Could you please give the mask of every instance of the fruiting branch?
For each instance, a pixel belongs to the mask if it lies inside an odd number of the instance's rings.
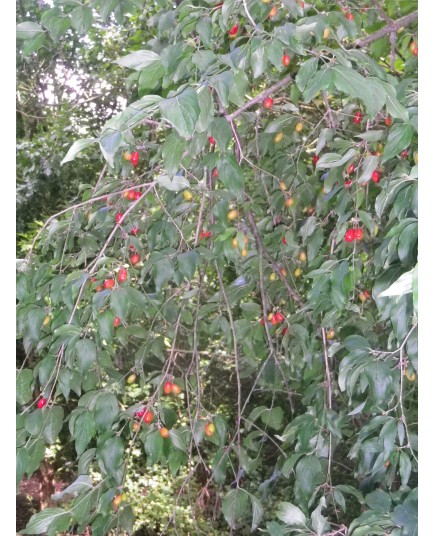
[[[253,106],[258,103],[262,102],[263,100],[284,87],[293,81],[292,75],[288,75],[275,84],[266,89],[260,93],[255,97],[246,103],[234,112],[225,118],[230,122],[234,119]]]
[[[376,32],[373,33],[365,38],[356,40],[354,44],[357,47],[364,47],[374,41],[399,30],[400,28],[408,26],[417,19],[418,15],[418,10],[412,13],[401,18],[397,20],[392,24],[389,24],[384,27]]]

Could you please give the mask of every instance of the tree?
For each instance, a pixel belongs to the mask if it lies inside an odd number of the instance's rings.
[[[33,472],[63,429],[68,428],[76,450],[77,479],[67,491],[74,500],[34,515],[23,534],[57,533],[74,525],[78,533],[91,524],[93,535],[132,530],[135,515],[123,497],[134,448],[143,449],[147,467],[159,463],[174,475],[186,464],[189,473],[180,494],[199,471],[206,475],[201,498],[212,486],[221,498],[221,512],[232,533],[260,529],[267,534],[411,534],[417,523],[417,441],[415,416],[417,397],[417,2],[300,2],[285,0],[281,6],[255,0],[215,2],[183,0],[180,4],[101,0],[79,5],[64,1],[43,9],[39,18],[17,26],[24,47],[39,52],[39,40],[56,47],[72,31],[86,35],[113,17],[120,27],[138,18],[151,35],[144,43],[128,42],[125,52],[117,61],[138,93],[123,111],[106,122],[98,135],[75,141],[61,163],[67,168],[98,143],[104,162],[98,181],[82,186],[81,201],[50,217],[39,231],[18,271],[18,332],[28,356],[17,374],[18,481]],[[284,501],[272,497],[275,482],[285,490]]]

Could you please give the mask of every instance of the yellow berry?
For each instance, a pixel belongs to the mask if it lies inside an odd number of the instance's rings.
[[[227,219],[230,221],[236,220],[238,216],[238,212],[235,208],[234,210],[229,211],[227,215]]]
[[[287,198],[285,202],[285,206],[286,208],[290,208],[294,203],[294,199],[292,197],[288,197],[290,198]]]
[[[414,162],[415,162],[417,166],[418,163],[418,153],[416,150],[413,155]]]
[[[136,379],[136,373],[135,375],[134,373],[129,376],[128,375],[127,382],[129,384],[133,384]]]
[[[277,133],[274,139],[274,142],[277,144],[282,141],[283,137],[283,133],[282,132],[278,132],[280,133]]]
[[[298,122],[295,127],[296,132],[301,132],[303,129],[303,124],[300,122]]]
[[[269,277],[270,281],[275,281],[277,279],[277,275],[273,272],[272,272]]]
[[[186,190],[183,192],[183,196],[186,201],[191,201],[193,199],[193,195],[190,191]]]
[[[282,191],[286,191],[287,190],[287,186],[284,181],[280,181],[279,184],[279,186]]]
[[[245,257],[247,256],[248,252],[249,251],[245,248],[244,248],[241,253],[242,256]]]
[[[51,316],[49,315],[45,316],[45,317],[43,321],[43,326],[48,326],[50,324],[51,320]]]
[[[294,276],[297,278],[301,276],[303,272],[301,268],[296,268],[294,271]]]
[[[238,241],[236,237],[232,239],[232,246],[233,248],[237,248],[238,246]]]
[[[323,34],[323,39],[326,40],[329,38],[330,34],[330,30],[329,28],[325,28]]]

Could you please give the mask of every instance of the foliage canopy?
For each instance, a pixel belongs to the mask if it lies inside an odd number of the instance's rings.
[[[74,42],[83,56],[104,50],[104,28],[118,29],[117,54],[97,74],[115,80],[111,91],[127,97],[128,105],[117,115],[100,103],[99,127],[73,143],[62,159],[63,168],[81,166],[86,154],[101,162],[101,172],[81,175],[80,200],[48,218],[18,268],[18,332],[27,356],[17,372],[17,482],[35,471],[49,446],[66,430],[74,444],[76,481],[58,498],[59,505],[34,515],[23,534],[57,534],[73,526],[78,534],[90,525],[94,536],[133,531],[134,513],[127,501],[113,504],[113,499],[124,492],[135,449],[141,449],[144,471],[159,463],[175,478],[182,468],[188,468],[179,497],[201,473],[202,485],[198,506],[216,496],[216,516],[227,523],[226,533],[325,535],[415,534],[417,525],[417,241],[417,4],[414,0],[353,2],[283,0],[279,5],[256,0],[214,2],[202,0],[144,2],[139,0],[54,1],[54,7],[44,5],[18,26],[19,49],[25,63],[66,49]],[[174,514],[160,529],[182,535]],[[179,386],[181,394],[164,394],[163,385],[168,381]],[[92,121],[90,109],[78,107],[84,121]],[[159,433],[163,426],[170,431],[167,439]],[[124,76],[129,94],[121,89]],[[130,157],[137,151],[138,165]]]

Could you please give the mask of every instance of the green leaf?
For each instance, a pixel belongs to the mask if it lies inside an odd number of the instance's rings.
[[[230,128],[229,123],[226,119],[221,117],[222,118],[215,118],[210,126],[210,133],[215,139],[218,147],[221,152],[226,152],[228,145],[232,138],[232,133]]]
[[[72,11],[71,16],[71,25],[79,34],[83,34],[87,32],[91,28],[93,20],[93,16],[91,7],[83,6],[79,6]]]
[[[180,165],[183,154],[187,147],[186,142],[175,133],[168,135],[162,149],[162,154],[165,168],[167,173],[171,175],[175,174],[176,172],[180,170]]]
[[[409,146],[413,135],[414,131],[413,127],[409,124],[401,124],[392,124],[389,134],[384,150],[382,161],[383,164],[398,154]]]
[[[228,453],[226,452],[224,448],[220,448],[216,453],[212,461],[211,468],[213,472],[213,477],[217,485],[221,485],[225,482],[226,476],[227,466],[229,459]]]
[[[301,64],[296,77],[295,76],[295,80],[300,91],[305,91],[307,84],[312,78],[315,74],[318,68],[318,58],[311,58]]]
[[[41,410],[37,409],[26,416],[25,421],[25,427],[26,431],[33,436],[38,436],[42,430],[43,418]]]
[[[42,28],[38,23],[30,21],[26,21],[21,23],[16,26],[16,34],[17,38],[27,40],[33,38],[37,35],[44,32]]]
[[[353,69],[340,65],[336,65],[331,68],[333,72],[333,79],[336,89],[350,96],[361,99],[366,107],[369,118],[374,119],[375,115],[379,112],[386,102],[386,92],[380,82],[373,78],[366,78],[362,76]]]
[[[362,170],[358,178],[358,183],[362,184],[366,184],[371,180],[372,174],[377,168],[379,163],[379,157],[372,155],[367,155],[363,160]]]
[[[96,427],[98,431],[104,431],[110,429],[117,416],[118,416],[119,410],[118,400],[114,394],[106,392],[101,394],[96,401],[94,411],[94,415]]]
[[[119,317],[121,320],[126,321],[129,309],[129,299],[128,294],[125,288],[118,288],[111,291],[110,302],[110,307],[115,315]]]
[[[188,188],[190,185],[188,179],[181,175],[175,175],[171,181],[170,176],[164,175],[159,175],[156,180],[157,184],[168,190],[177,192],[184,189]]]
[[[236,528],[237,522],[243,519],[247,511],[249,502],[249,493],[240,488],[233,489],[228,492],[222,502],[222,511],[226,521],[231,528]]]
[[[274,429],[277,430],[281,428],[283,421],[284,413],[282,407],[274,407],[265,411],[261,413],[261,419],[264,425],[269,426]]]
[[[229,89],[228,100],[237,106],[242,106],[246,99],[246,93],[248,93],[249,81],[247,76],[244,71],[240,71],[234,74],[233,82]]]
[[[164,285],[171,280],[175,272],[174,268],[173,263],[170,259],[167,258],[159,261],[155,264],[154,272],[154,276],[156,288],[156,292],[159,292]]]
[[[388,83],[383,81],[382,84],[385,90],[386,94],[386,108],[388,112],[391,116],[395,118],[400,119],[405,122],[409,122],[409,117],[407,109],[399,103],[396,97],[396,92],[394,86]]]
[[[180,430],[173,428],[169,431],[169,436],[172,441],[173,445],[178,449],[186,453],[187,451],[187,447],[184,435],[181,430]]]
[[[25,529],[21,531],[21,534],[41,534],[47,532],[50,524],[61,519],[70,519],[70,514],[66,512],[61,508],[47,508],[33,515],[30,519]]]
[[[148,465],[152,465],[158,462],[163,452],[163,438],[158,430],[154,430],[146,434],[144,445],[145,451],[147,455],[147,461]]]
[[[93,414],[89,411],[85,411],[76,418],[74,425],[74,431],[73,435],[75,442],[75,448],[77,453],[77,457],[82,455],[90,441],[94,436],[96,431],[95,422]]]
[[[321,90],[331,90],[333,86],[333,74],[331,69],[327,68],[317,72],[310,78],[307,81],[305,89],[303,92],[304,100],[305,103],[309,103],[317,94]]]
[[[114,167],[114,158],[115,154],[121,145],[122,140],[122,136],[120,132],[112,129],[108,129],[104,131],[99,140],[100,147],[104,157],[107,161],[111,167]]]
[[[316,509],[312,512],[311,516],[312,526],[317,535],[318,536],[322,536],[325,530],[328,530],[327,518],[323,517],[321,513],[322,509],[326,507],[326,502],[325,497],[321,497],[320,501]]]
[[[98,315],[98,331],[101,338],[107,342],[111,342],[113,340],[114,332],[114,324],[113,324],[115,316],[111,310],[107,310]]]
[[[296,479],[300,488],[306,496],[310,495],[321,479],[323,479],[321,464],[317,457],[312,455],[308,455],[301,459],[296,466]]]
[[[60,492],[51,495],[51,500],[57,501],[63,499],[65,495],[78,495],[92,488],[92,479],[87,475],[80,475],[75,481]]]
[[[367,506],[375,511],[388,513],[391,510],[392,502],[389,494],[382,490],[378,489],[368,494],[367,494],[365,498]]]
[[[61,430],[63,425],[64,411],[62,407],[58,406],[53,406],[45,410],[43,417],[43,437],[45,441],[49,444],[54,444]]]
[[[199,102],[197,94],[192,88],[186,88],[185,90],[175,97],[163,100],[159,102],[160,111],[163,117],[177,130],[181,137],[188,139],[191,138],[195,130],[195,126],[200,114]]]
[[[196,126],[196,130],[198,133],[207,132],[210,125],[213,119],[214,115],[214,104],[212,96],[210,90],[208,86],[202,86],[198,89],[197,93],[200,111],[199,117]]]
[[[103,470],[108,474],[113,474],[118,469],[121,464],[124,451],[124,446],[121,438],[116,436],[112,436],[107,439],[102,446],[97,449],[97,456],[102,464],[103,466]]]
[[[249,495],[252,507],[252,519],[251,532],[253,532],[259,525],[263,517],[264,511],[264,510],[261,503],[254,495],[250,494]]]
[[[288,502],[281,502],[278,507],[276,512],[276,516],[282,521],[287,524],[293,526],[298,526],[306,524],[306,518],[304,514],[301,509],[294,505]]]
[[[77,342],[75,347],[77,355],[77,361],[80,372],[85,376],[96,360],[96,345],[92,340],[88,339],[82,339]]]
[[[325,169],[332,168],[340,166],[344,164],[354,157],[357,153],[356,149],[352,148],[343,155],[336,153],[327,153],[320,157],[319,161],[317,162],[316,169]]]
[[[188,252],[179,254],[177,257],[178,267],[179,271],[183,274],[189,282],[193,277],[197,267],[200,261],[200,258],[196,251],[190,251]]]
[[[24,369],[18,373],[16,381],[16,400],[18,404],[25,404],[30,401],[33,395],[33,372],[29,369]]]
[[[222,158],[220,159],[217,165],[218,173],[218,177],[227,189],[237,197],[240,198],[244,192],[244,179],[242,170],[236,161],[234,155],[227,154]]]
[[[150,50],[138,50],[120,58],[120,59],[113,61],[118,65],[139,71],[148,68],[156,63],[161,64],[160,56],[156,53]]]

